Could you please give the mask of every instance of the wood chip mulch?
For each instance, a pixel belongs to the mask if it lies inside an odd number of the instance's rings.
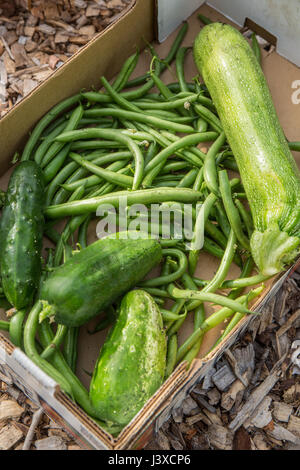
[[[60,0],[56,1],[50,0],[0,0],[0,117],[4,116],[13,106],[29,93],[40,83],[47,79],[51,73],[65,63],[69,58],[98,33],[107,27],[133,0]]]

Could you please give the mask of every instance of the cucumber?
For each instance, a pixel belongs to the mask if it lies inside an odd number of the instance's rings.
[[[0,266],[3,290],[8,300],[17,310],[25,308],[31,304],[38,285],[41,273],[41,254],[44,223],[43,209],[44,203],[44,184],[42,171],[34,161],[23,161],[15,168],[10,178],[5,198],[0,225]]]
[[[300,174],[290,150],[279,122],[269,89],[261,68],[250,46],[238,30],[228,25],[214,23],[203,28],[194,42],[194,60],[211,95],[238,166],[254,220],[255,230],[251,238],[251,251],[254,259],[261,272],[268,276],[284,270],[286,266],[293,262],[300,250]]]
[[[94,370],[90,388],[90,398],[93,405],[99,414],[100,418],[109,424],[123,426],[127,425],[148,400],[163,383],[166,364],[166,340],[161,313],[158,307],[150,295],[142,290],[134,290],[127,293],[122,300],[116,322],[109,334],[101,350]]]
[[[42,287],[40,297],[44,305],[44,309],[40,317],[41,321],[46,316],[54,316],[57,323],[69,326],[80,326],[99,314],[121,296],[141,281],[152,268],[159,263],[162,257],[162,251],[159,242],[153,239],[112,239],[108,237],[99,240],[78,252],[50,274]]]

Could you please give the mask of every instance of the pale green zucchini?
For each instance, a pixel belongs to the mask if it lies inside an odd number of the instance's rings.
[[[250,206],[254,221],[255,229],[251,239],[251,250],[255,261],[261,272],[266,275],[272,275],[283,270],[294,261],[300,250],[300,174],[290,150],[279,121],[268,86],[261,68],[249,44],[236,29],[228,25],[214,23],[203,28],[194,42],[194,56],[196,64],[212,97],[228,141],[231,147],[240,171],[242,180]]]

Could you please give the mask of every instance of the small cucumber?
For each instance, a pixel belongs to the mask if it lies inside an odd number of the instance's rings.
[[[102,348],[97,362],[94,371],[90,387],[90,398],[93,405],[100,415],[101,419],[110,424],[126,426],[131,420],[163,383],[166,364],[166,339],[160,310],[150,295],[142,290],[133,290],[126,294],[121,303],[116,323],[110,332]]]
[[[41,273],[41,254],[44,223],[43,211],[44,199],[44,188],[43,175],[39,166],[34,161],[23,161],[15,168],[10,178],[0,222],[0,265],[3,290],[10,303],[18,310],[25,308],[31,304],[38,285]]]
[[[108,237],[95,242],[77,253],[56,269],[49,275],[42,288],[40,297],[44,304],[44,309],[40,317],[41,321],[45,316],[54,316],[57,323],[72,326],[79,326],[85,323],[100,313],[143,279],[148,272],[159,263],[162,257],[162,251],[159,242],[153,239],[112,239]]]

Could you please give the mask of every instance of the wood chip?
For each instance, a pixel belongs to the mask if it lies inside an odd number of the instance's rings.
[[[234,419],[229,425],[229,428],[234,431],[238,429],[253,413],[257,406],[262,402],[264,398],[269,392],[277,382],[279,379],[279,374],[278,370],[276,370],[266,378],[263,383],[256,388],[251,394],[248,400],[244,405],[241,410]]]
[[[5,400],[0,402],[0,422],[5,420],[9,418],[17,418],[21,416],[24,412],[25,411],[23,407],[19,406],[17,402],[14,400]]]
[[[196,410],[200,409],[199,408],[196,402],[192,397],[188,396],[182,403],[182,408],[184,416],[185,415],[190,415],[192,411]]]
[[[244,385],[240,380],[236,380],[230,387],[227,391],[222,394],[221,402],[221,406],[224,410],[229,411],[231,410],[236,401],[237,395],[244,391],[245,390],[245,386]]]
[[[37,450],[67,450],[67,445],[65,441],[60,437],[56,436],[52,436],[47,438],[36,440],[34,444]]]
[[[291,442],[297,445],[300,445],[300,437],[297,436],[282,426],[275,424],[274,428],[273,430],[268,432],[267,434],[276,439],[280,441],[286,441]]]
[[[272,402],[272,398],[268,396],[266,396],[255,410],[248,421],[247,419],[244,424],[247,429],[249,426],[253,426],[260,429],[265,428],[272,420],[272,415],[270,410],[270,406]]]
[[[213,425],[209,427],[208,433],[208,437],[210,444],[214,446],[216,449],[223,450],[230,450],[232,449],[233,439],[233,433],[228,429],[222,426],[215,424],[213,424]]]
[[[291,415],[289,421],[287,428],[288,430],[297,436],[300,437],[300,417],[297,417],[293,415]]]
[[[215,385],[220,391],[225,391],[235,380],[235,376],[232,372],[230,368],[226,363],[225,365],[215,372],[213,376],[212,377],[212,381]]]
[[[14,446],[23,438],[23,434],[21,430],[17,428],[12,424],[8,424],[0,430],[0,450],[9,450]]]
[[[24,81],[23,92],[23,96],[25,96],[31,92],[38,84],[39,83],[35,80],[29,79],[25,79]]]
[[[293,411],[293,407],[283,402],[274,402],[273,405],[273,417],[277,420],[283,422],[289,422],[290,415],[291,415]]]
[[[240,427],[236,432],[234,436],[233,443],[233,450],[251,450],[252,446],[251,443],[251,439],[249,434],[245,429],[244,427]]]

